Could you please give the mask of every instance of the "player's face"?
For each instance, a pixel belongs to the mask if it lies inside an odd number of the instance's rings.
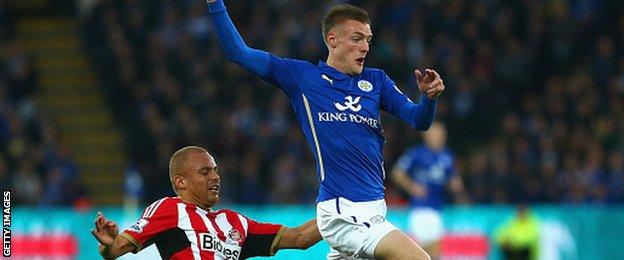
[[[213,157],[207,153],[192,153],[188,155],[187,162],[187,169],[186,173],[187,181],[187,193],[194,202],[198,203],[202,206],[209,208],[215,205],[219,200],[220,178],[217,169],[217,165]]]
[[[427,145],[431,148],[435,150],[440,150],[444,148],[446,140],[446,130],[444,126],[442,124],[438,123],[433,123],[429,130],[427,130],[424,134],[424,140]]]
[[[364,62],[369,49],[370,42],[372,38],[372,32],[369,24],[367,24],[354,20],[345,20],[339,25],[334,27],[330,32],[335,34],[329,37],[335,37],[335,43],[332,47],[330,42],[330,48],[333,48],[333,54],[334,58],[338,64],[338,69],[344,73],[351,75],[356,75],[361,73],[364,67]]]

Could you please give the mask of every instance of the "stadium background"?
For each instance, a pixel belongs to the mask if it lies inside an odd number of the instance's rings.
[[[101,209],[127,222],[138,214],[135,210],[160,197],[172,194],[166,171],[167,159],[176,148],[190,143],[205,146],[216,155],[222,174],[222,207],[240,208],[251,217],[295,225],[312,216],[317,185],[314,163],[284,95],[224,58],[208,20],[204,1],[72,0],[0,0],[0,185],[11,190],[14,208],[14,257],[48,254],[84,259],[95,258],[95,245],[88,232],[96,210]],[[528,204],[544,222],[556,222],[572,236],[576,252],[563,259],[623,259],[624,241],[621,237],[624,218],[624,4],[615,0],[441,1],[437,0],[349,1],[370,11],[375,38],[366,65],[384,68],[406,94],[418,96],[411,68],[434,67],[442,73],[447,89],[439,103],[436,118],[449,125],[449,144],[457,156],[457,168],[467,187],[470,203],[450,201],[443,214],[453,235],[446,240],[450,254],[470,254],[453,242],[485,244],[485,252],[492,260],[501,257],[491,235],[494,228],[513,213],[513,205]],[[319,18],[327,7],[340,1],[273,0],[269,1],[226,1],[232,16],[250,46],[315,62],[326,56],[319,29]],[[386,171],[391,167],[407,146],[419,143],[419,135],[391,116],[384,115]],[[390,215],[400,227],[405,227],[404,197],[388,182],[388,200],[392,208]],[[302,257],[321,258],[326,244],[322,242],[309,252],[290,251],[280,258]],[[41,253],[28,248],[48,248]],[[51,244],[68,250],[59,252]]]

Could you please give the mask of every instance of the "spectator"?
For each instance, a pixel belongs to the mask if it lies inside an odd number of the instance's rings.
[[[4,1],[0,6],[0,185],[13,190],[16,203],[23,205],[61,206],[70,205],[76,200],[84,197],[86,192],[79,181],[77,166],[73,159],[69,147],[60,140],[58,130],[52,117],[42,109],[36,97],[39,93],[39,84],[35,67],[32,59],[12,34],[14,30],[11,16],[7,13]]]

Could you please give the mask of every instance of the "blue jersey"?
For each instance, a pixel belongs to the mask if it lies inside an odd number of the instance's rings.
[[[383,165],[382,150],[385,141],[380,120],[380,109],[387,111],[406,121],[417,129],[426,130],[432,122],[435,109],[435,101],[423,98],[420,104],[415,104],[397,88],[394,82],[380,69],[365,68],[361,74],[352,76],[343,73],[322,62],[315,64],[305,61],[278,57],[267,52],[247,47],[233,25],[221,0],[209,6],[219,39],[229,59],[239,64],[269,82],[279,87],[289,98],[305,137],[317,162],[317,174],[320,181],[320,188],[317,201],[323,201],[339,197],[358,202],[376,200],[384,198],[383,180],[385,176]]]
[[[397,167],[405,171],[410,179],[422,185],[426,186],[427,190],[427,194],[423,197],[419,198],[415,197],[410,197],[410,207],[428,207],[440,210],[443,204],[444,188],[454,174],[454,163],[452,154],[448,150],[434,151],[424,145],[415,147],[411,148],[397,161]]]

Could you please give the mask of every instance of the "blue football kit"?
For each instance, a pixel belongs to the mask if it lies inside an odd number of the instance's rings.
[[[397,162],[397,167],[405,171],[410,179],[426,187],[427,191],[426,195],[420,198],[412,196],[410,199],[410,207],[427,207],[438,210],[442,209],[444,195],[444,191],[446,184],[455,174],[453,159],[452,155],[448,150],[434,151],[425,145],[421,145],[408,149],[405,153]]]
[[[384,110],[402,119],[418,130],[427,130],[431,124],[435,113],[436,101],[423,96],[419,103],[414,103],[396,87],[395,83],[381,69],[365,68],[360,75],[347,75],[321,62],[314,64],[307,61],[279,57],[270,53],[248,47],[234,26],[221,0],[209,4],[209,10],[220,42],[226,53],[227,57],[268,82],[279,87],[288,97],[307,141],[315,158],[320,187],[317,202],[325,201],[336,198],[345,198],[355,202],[362,202],[383,199],[385,171],[383,165],[382,150],[385,140],[380,120],[380,111]]]

